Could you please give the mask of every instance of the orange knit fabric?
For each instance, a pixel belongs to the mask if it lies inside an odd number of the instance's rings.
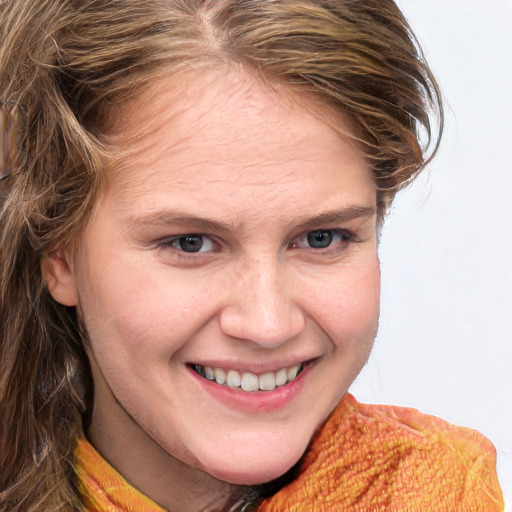
[[[467,428],[455,427],[438,418],[421,414],[416,410],[397,407],[360,404],[348,393],[316,436],[301,465],[299,476],[289,485],[261,504],[257,512],[429,512],[500,512],[505,508],[495,469],[496,454],[493,445],[480,434]],[[87,441],[81,439],[76,451],[76,468],[81,496],[86,506],[85,511],[104,512],[166,512],[161,507],[132,487],[101,457]]]

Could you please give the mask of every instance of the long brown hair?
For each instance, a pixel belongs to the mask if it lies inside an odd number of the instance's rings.
[[[77,438],[83,435],[84,419],[91,408],[91,380],[84,346],[87,337],[74,309],[57,304],[47,291],[41,275],[40,260],[44,256],[75,241],[86,224],[109,165],[108,127],[123,105],[158,77],[218,63],[243,65],[266,80],[301,91],[350,118],[354,126],[354,136],[371,165],[379,191],[379,208],[384,212],[398,189],[411,180],[437,151],[443,118],[439,90],[408,24],[392,0],[88,0],[3,0],[0,4],[0,101],[4,131],[12,120],[10,137],[0,136],[4,176],[0,184],[0,508],[2,512],[70,509],[81,507],[74,485],[73,454]]]

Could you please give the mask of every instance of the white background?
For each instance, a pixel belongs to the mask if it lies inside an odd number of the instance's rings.
[[[419,180],[399,195],[384,228],[380,250],[383,275],[381,326],[374,351],[367,366],[351,389],[360,401],[410,406],[478,430],[492,440],[498,452],[498,472],[505,497],[507,511],[512,511],[512,102],[512,0],[397,0],[418,36],[444,94],[447,105],[447,129],[441,152]]]

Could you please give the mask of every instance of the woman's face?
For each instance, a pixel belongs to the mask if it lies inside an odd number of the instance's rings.
[[[130,126],[151,126],[114,172],[100,195],[94,215],[70,261],[67,303],[77,304],[91,337],[89,353],[95,380],[95,404],[91,437],[99,443],[134,428],[157,443],[168,455],[224,481],[243,484],[261,483],[281,475],[301,457],[315,431],[335,407],[367,360],[376,333],[379,309],[379,267],[376,232],[376,188],[364,159],[355,147],[323,121],[328,115],[321,106],[304,106],[271,92],[254,79],[231,71],[205,74],[179,87],[174,83],[160,86],[148,105],[141,100],[130,109]],[[114,431],[109,418],[116,407],[123,409],[124,416]]]

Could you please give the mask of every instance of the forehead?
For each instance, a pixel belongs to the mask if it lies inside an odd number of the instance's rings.
[[[341,115],[337,116],[325,106],[277,87],[272,87],[244,72],[227,68],[200,72],[161,82],[132,102],[119,117],[113,132],[112,143],[116,149],[109,189],[116,188],[117,199],[128,207],[138,195],[150,195],[154,198],[168,190],[181,188],[183,193],[194,201],[197,195],[207,192],[224,203],[228,200],[233,204],[242,192],[260,201],[268,200],[280,189],[281,194],[287,187],[306,192],[312,181],[324,180],[329,182],[338,195],[352,195],[359,189],[360,194],[375,193],[370,170],[362,154],[346,134],[350,134],[350,126]],[[357,180],[347,180],[348,175]]]

